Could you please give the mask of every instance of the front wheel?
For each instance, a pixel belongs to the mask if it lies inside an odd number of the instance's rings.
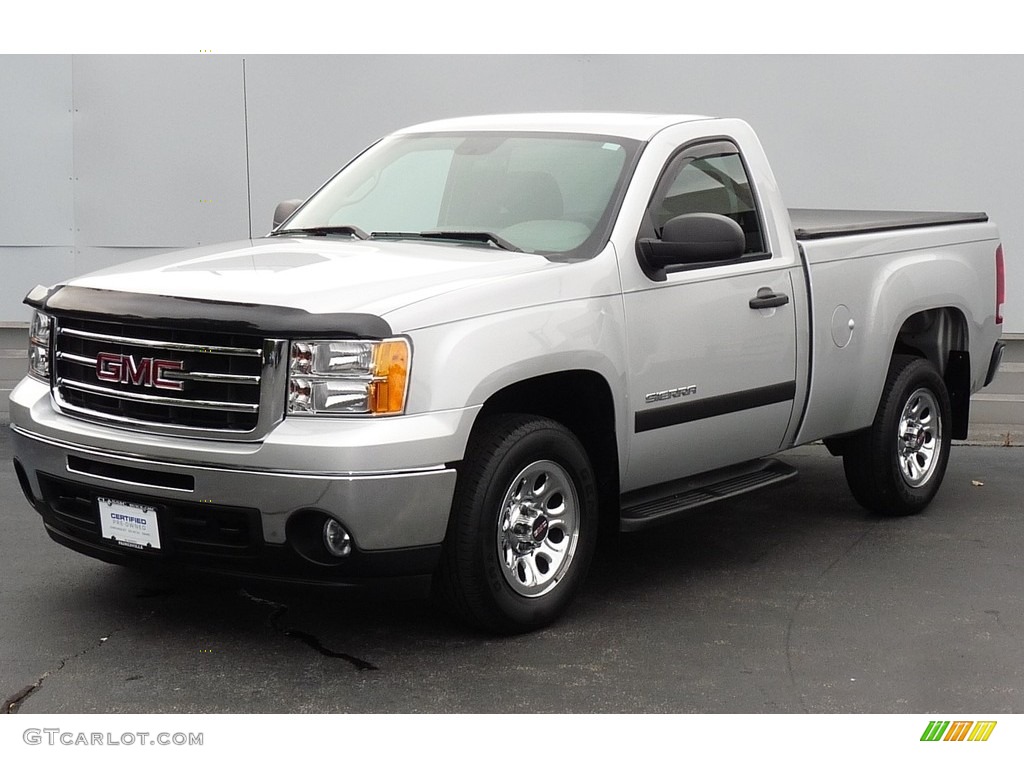
[[[598,519],[596,485],[587,453],[576,437],[562,425],[549,419],[518,415],[490,418],[476,428],[460,471],[441,562],[434,583],[436,594],[452,614],[476,626],[501,633],[523,632],[542,627],[558,617],[581,586],[594,551]]]
[[[892,361],[874,422],[866,432],[851,440],[844,453],[844,468],[849,487],[857,501],[867,509],[890,516],[910,515],[919,512],[929,504],[942,482],[948,461],[951,439],[951,407],[945,383],[932,364],[923,359],[909,356],[895,356]]]

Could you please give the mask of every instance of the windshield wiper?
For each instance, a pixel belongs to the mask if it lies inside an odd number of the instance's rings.
[[[363,240],[368,239],[369,235],[364,231],[358,227],[353,225],[337,225],[333,226],[325,226],[287,229],[274,231],[270,235],[289,235],[300,234],[316,236],[325,236],[331,234],[346,234],[358,239]]]
[[[471,242],[490,243],[504,250],[521,252],[521,249],[499,235],[486,231],[440,230],[431,230],[419,233],[424,237],[438,239]]]
[[[428,230],[420,232],[373,232],[369,235],[370,239],[428,239],[478,243],[492,245],[504,250],[516,252],[523,252],[520,248],[500,236],[490,232],[484,231],[450,230]]]

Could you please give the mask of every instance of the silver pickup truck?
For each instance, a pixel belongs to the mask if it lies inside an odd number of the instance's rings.
[[[581,586],[599,537],[670,521],[704,504],[789,480],[795,471],[770,455],[818,439],[841,458],[853,497],[876,514],[907,515],[925,508],[940,487],[953,439],[966,436],[970,395],[993,379],[1002,353],[1003,256],[997,230],[985,214],[787,210],[757,137],[744,121],[693,116],[542,113],[446,120],[402,130],[369,147],[307,200],[282,203],[267,237],[157,256],[31,291],[30,374],[10,395],[16,471],[22,488],[54,540],[87,555],[126,565],[322,584],[422,582],[459,618],[496,632],[526,631],[555,620]]]

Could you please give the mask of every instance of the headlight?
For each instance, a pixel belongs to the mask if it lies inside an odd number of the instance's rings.
[[[49,383],[50,373],[50,344],[53,321],[52,317],[35,310],[31,323],[29,338],[29,375]]]
[[[287,413],[291,415],[342,415],[365,414],[372,415],[399,414],[404,412],[411,354],[410,344],[406,339],[396,338],[381,341],[361,340],[298,340],[291,343],[290,353]]]

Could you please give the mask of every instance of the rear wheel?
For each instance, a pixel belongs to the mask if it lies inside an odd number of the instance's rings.
[[[597,529],[597,494],[593,473],[585,449],[571,432],[555,421],[530,416],[514,415],[491,418],[474,430],[460,473],[440,566],[435,577],[435,592],[452,614],[476,626],[501,633],[527,632],[548,624],[560,615],[581,586],[594,551]]]
[[[861,505],[880,514],[899,516],[917,513],[929,504],[941,484],[948,463],[951,435],[951,411],[948,393],[944,382],[932,364],[922,358],[896,355],[892,360],[874,422],[868,430],[849,441],[844,452],[844,469],[851,492]]]

